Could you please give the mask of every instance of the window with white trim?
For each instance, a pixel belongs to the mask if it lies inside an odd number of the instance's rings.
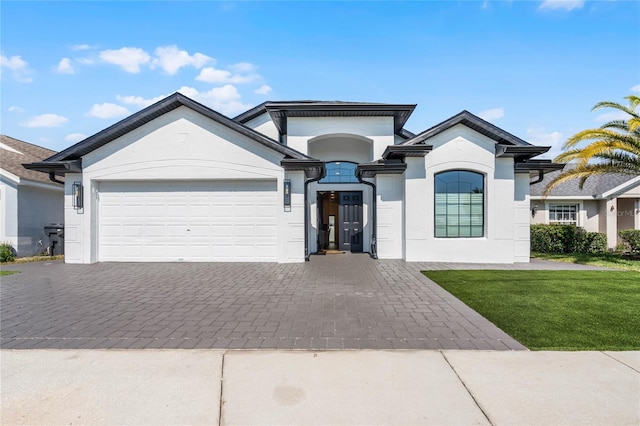
[[[575,204],[549,204],[549,224],[570,224],[577,225],[577,215],[579,208],[579,206]]]
[[[484,176],[476,172],[461,170],[454,170],[435,174],[435,237],[450,238],[484,237]]]

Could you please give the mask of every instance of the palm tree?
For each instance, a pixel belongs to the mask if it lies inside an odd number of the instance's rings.
[[[563,144],[563,152],[554,159],[555,162],[562,163],[574,162],[574,167],[565,170],[546,186],[544,194],[548,195],[554,188],[563,182],[574,179],[580,179],[579,186],[581,190],[586,180],[593,175],[617,173],[636,175],[640,175],[640,114],[638,110],[640,103],[640,97],[635,95],[625,97],[629,102],[628,106],[613,102],[600,102],[593,107],[592,111],[604,108],[613,108],[629,115],[628,119],[619,119],[611,121],[598,128],[581,131],[570,138]],[[590,141],[586,146],[576,147],[580,142]]]

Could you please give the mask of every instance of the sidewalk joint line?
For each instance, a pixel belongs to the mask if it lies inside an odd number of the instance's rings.
[[[599,351],[603,354],[607,356],[617,362],[624,365],[634,371],[640,373],[640,371],[636,369],[628,364],[610,355],[604,351]]]
[[[453,366],[449,361],[444,352],[445,351],[439,351],[444,359],[456,376],[476,405],[483,415],[487,420],[489,424],[493,426],[495,423],[492,422],[488,415],[483,409],[471,391],[467,386]]]
[[[221,361],[220,384],[219,410],[217,423],[218,425],[219,426],[221,425],[223,408],[223,394],[224,372],[224,364],[226,352],[227,351],[223,351]]]

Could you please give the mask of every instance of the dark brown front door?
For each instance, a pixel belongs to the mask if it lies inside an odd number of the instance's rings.
[[[363,232],[362,228],[363,214],[363,203],[361,190],[352,192],[339,192],[339,225],[340,233],[339,242],[341,250],[355,252],[363,252]]]

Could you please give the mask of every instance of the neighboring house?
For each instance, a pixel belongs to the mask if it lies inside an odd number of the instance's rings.
[[[48,238],[44,232],[44,226],[50,223],[62,223],[64,219],[64,186],[51,181],[47,175],[36,171],[25,169],[22,164],[36,162],[52,156],[56,152],[3,135],[0,136],[0,242],[10,242],[16,250],[18,256],[30,256],[46,250],[48,246]]]
[[[530,178],[559,167],[548,160],[531,160],[549,148],[534,146],[465,111],[415,136],[403,127],[416,105],[314,101],[266,102],[232,119],[224,116],[180,94],[176,93],[59,153],[27,168],[65,176],[65,262],[82,263],[113,261],[238,261],[303,262],[309,254],[331,249],[370,253],[374,257],[412,261],[529,262]]]
[[[531,224],[563,223],[580,226],[591,232],[600,232],[606,234],[609,248],[615,248],[618,243],[618,231],[628,229],[640,229],[640,176],[617,174],[596,175],[588,178],[581,191],[578,179],[565,182],[553,189],[549,196],[543,197],[543,192],[548,183],[556,177],[560,172],[556,171],[546,175],[542,181],[531,186]]]

